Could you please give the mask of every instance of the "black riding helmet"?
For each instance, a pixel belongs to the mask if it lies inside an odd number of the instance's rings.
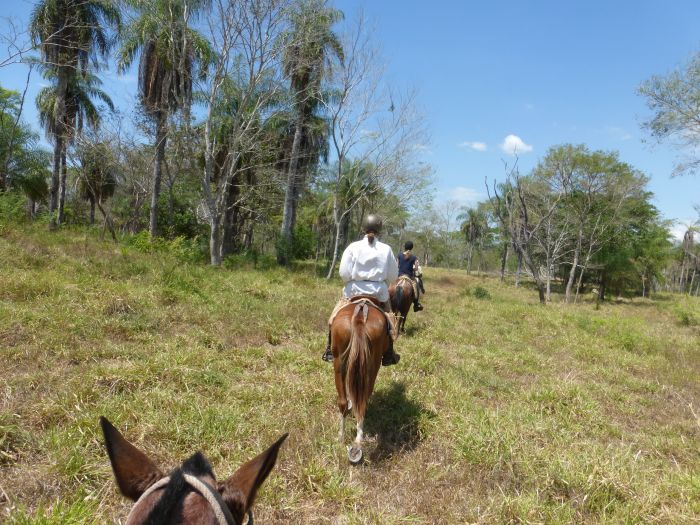
[[[382,225],[382,220],[378,215],[371,214],[364,218],[362,225],[362,228],[365,233],[372,231],[376,234],[381,233]]]

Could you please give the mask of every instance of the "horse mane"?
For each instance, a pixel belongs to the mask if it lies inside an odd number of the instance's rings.
[[[197,452],[189,458],[179,467],[173,470],[169,475],[170,479],[161,497],[149,513],[143,525],[165,525],[169,523],[181,512],[185,493],[192,489],[185,480],[184,474],[190,474],[197,477],[208,475],[214,476],[210,463],[201,452]]]

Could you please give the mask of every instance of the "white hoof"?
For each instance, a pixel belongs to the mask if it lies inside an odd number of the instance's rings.
[[[362,449],[357,446],[348,446],[348,458],[351,464],[358,464],[362,460],[363,454]]]

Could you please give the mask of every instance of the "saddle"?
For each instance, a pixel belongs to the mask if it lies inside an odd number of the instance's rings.
[[[364,303],[374,308],[384,315],[387,321],[387,330],[394,342],[398,337],[398,333],[396,330],[396,318],[394,314],[389,312],[385,312],[380,301],[376,297],[365,295],[358,295],[351,298],[342,298],[336,305],[328,321],[329,327],[333,322],[337,314],[343,309],[349,306],[357,306]]]

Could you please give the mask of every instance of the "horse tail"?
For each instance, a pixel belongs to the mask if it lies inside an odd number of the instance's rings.
[[[368,400],[370,396],[370,369],[371,353],[370,342],[366,326],[369,309],[368,304],[359,304],[355,309],[351,321],[351,333],[346,364],[345,383],[347,395],[352,402],[353,415],[358,419],[362,419],[365,413]]]
[[[403,299],[403,287],[401,283],[398,283],[395,287],[395,291],[392,300],[392,310],[397,313],[397,316],[401,311]]]

